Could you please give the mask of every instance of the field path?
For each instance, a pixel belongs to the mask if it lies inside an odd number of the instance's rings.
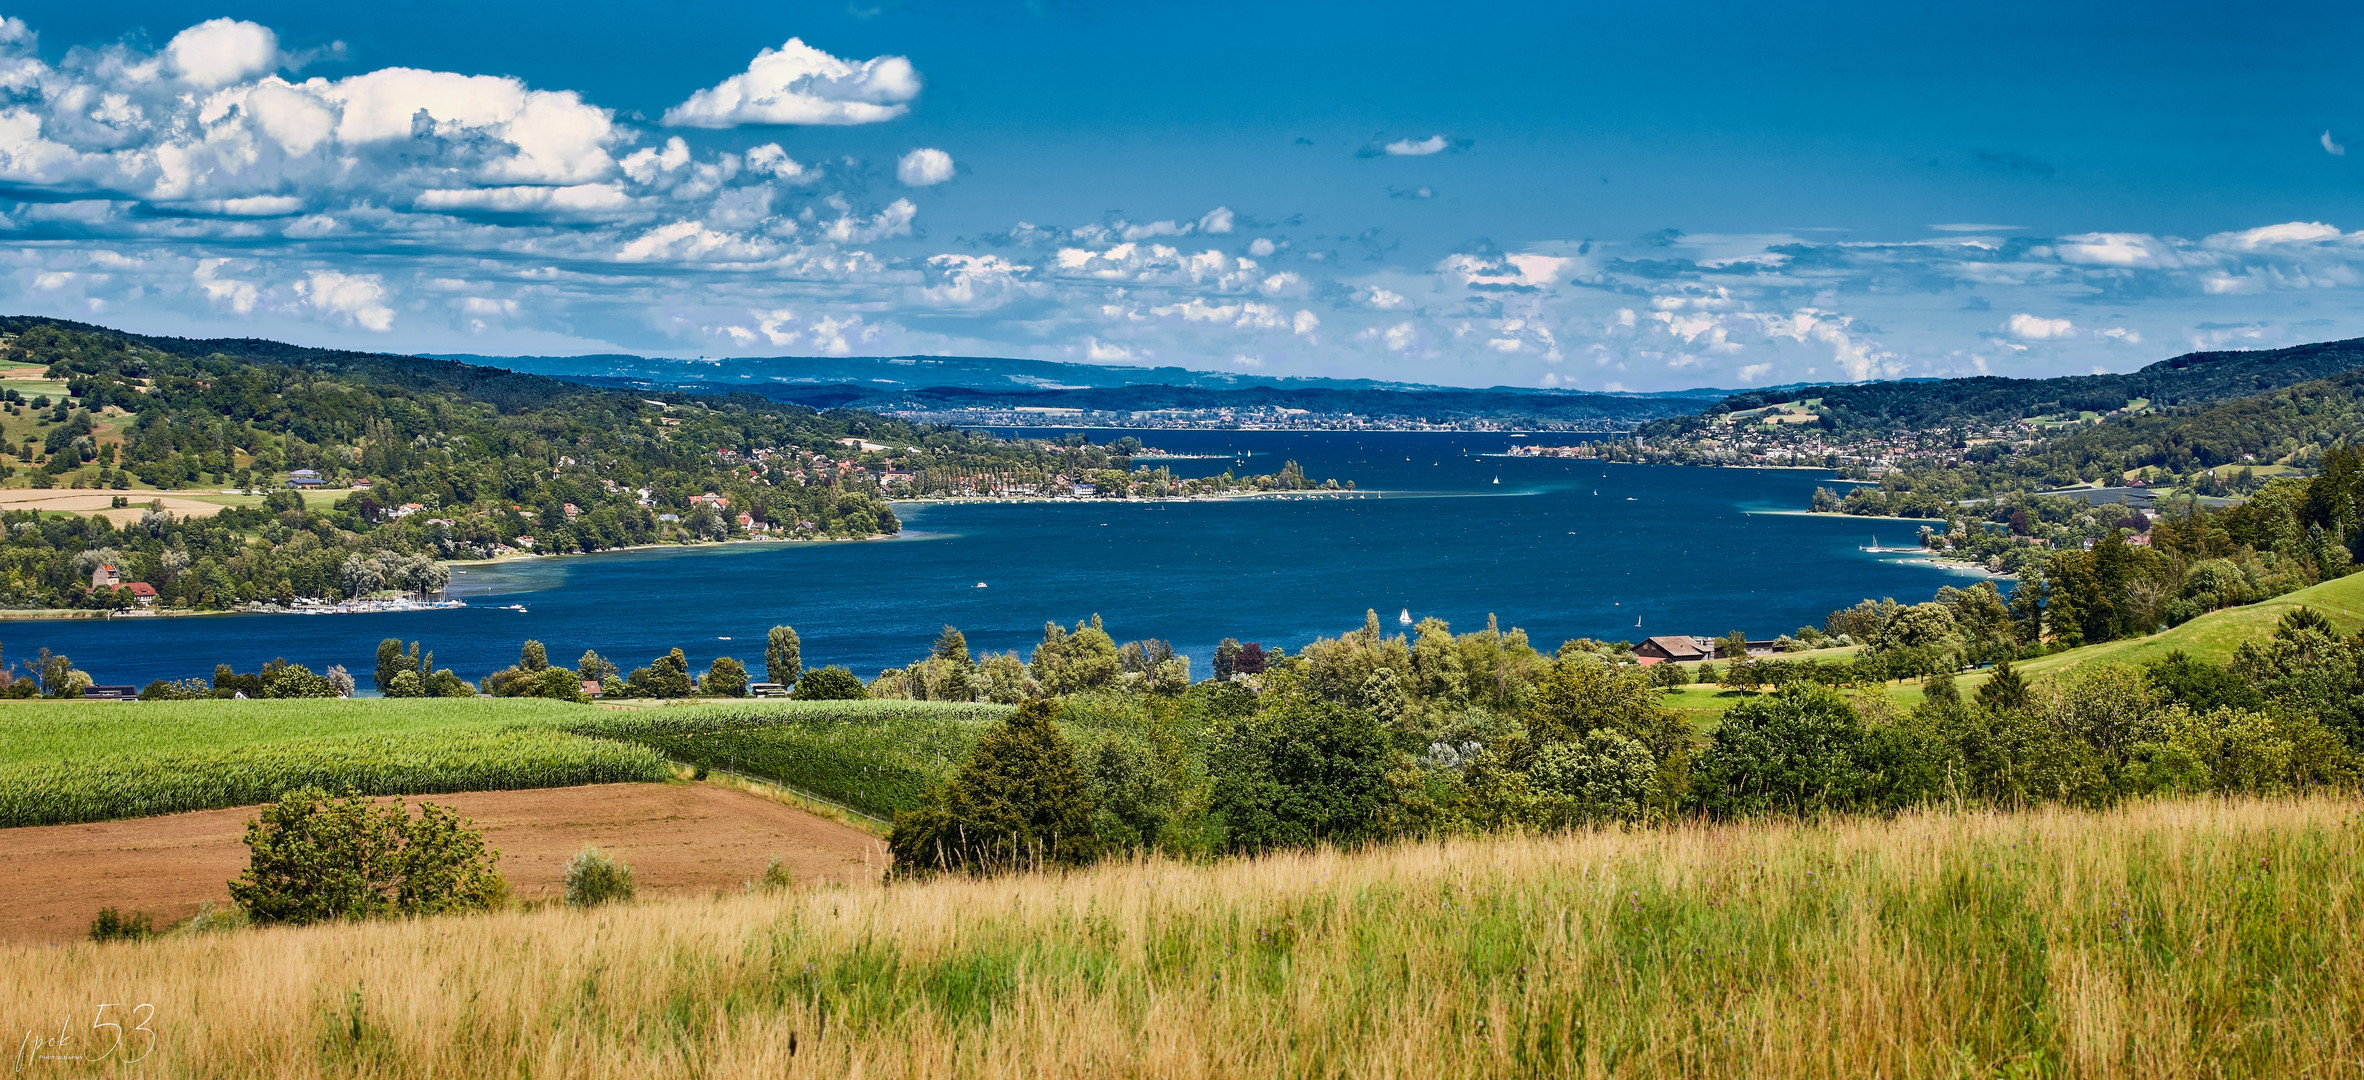
[[[502,852],[499,868],[522,900],[561,896],[565,862],[588,842],[630,863],[642,895],[676,895],[738,889],[778,855],[801,886],[828,880],[867,881],[876,879],[888,863],[881,842],[864,832],[749,793],[709,784],[612,784],[567,788],[420,796],[454,808],[484,829],[488,844]],[[90,824],[0,829],[0,866],[8,867],[11,885],[0,905],[0,942],[37,943],[79,940],[101,906],[149,912],[160,927],[187,917],[206,899],[227,904],[226,884],[245,868],[244,826],[255,814],[253,806]]]

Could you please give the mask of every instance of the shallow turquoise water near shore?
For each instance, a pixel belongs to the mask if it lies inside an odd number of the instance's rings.
[[[365,615],[251,616],[0,624],[7,657],[25,659],[42,645],[67,654],[103,684],[208,674],[218,661],[249,670],[277,655],[320,669],[343,662],[366,682],[376,641],[389,635],[418,640],[471,680],[513,661],[523,638],[539,638],[562,663],[593,647],[629,669],[676,645],[698,665],[732,654],[759,672],[765,630],[777,622],[798,627],[808,664],[844,663],[865,676],[921,656],[942,624],[959,625],[974,649],[1029,649],[1048,619],[1070,624],[1098,612],[1116,638],[1168,638],[1204,677],[1215,643],[1226,636],[1290,648],[1353,628],[1373,609],[1394,629],[1399,611],[1479,629],[1491,612],[1547,649],[1572,636],[1631,638],[1660,633],[1785,633],[1867,595],[1916,601],[1965,575],[1858,548],[1912,543],[1914,525],[1799,514],[1823,472],[1602,465],[1591,461],[1492,457],[1515,443],[1566,443],[1566,437],[1401,433],[1150,432],[1150,444],[1183,454],[1251,454],[1170,462],[1184,476],[1220,471],[1239,459],[1260,473],[1297,459],[1314,478],[1352,480],[1380,497],[1187,503],[926,504],[903,507],[905,535],[888,541],[672,548],[472,567],[452,580],[467,610]]]

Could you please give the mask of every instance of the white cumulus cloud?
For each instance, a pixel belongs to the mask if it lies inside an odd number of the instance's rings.
[[[374,274],[347,274],[331,270],[316,270],[295,285],[295,290],[314,311],[335,320],[375,332],[386,332],[392,329],[393,310],[387,304],[382,279]]]
[[[1445,136],[1438,134],[1419,140],[1407,138],[1394,141],[1384,145],[1385,153],[1392,156],[1427,156],[1439,153],[1449,148],[1451,144]]]
[[[943,150],[931,148],[918,148],[900,157],[897,166],[897,177],[903,185],[913,187],[931,186],[951,179],[955,172],[955,165],[951,156]]]
[[[2006,332],[2025,341],[2066,339],[2074,334],[2075,328],[2069,319],[2050,319],[2024,313],[2013,314],[2005,325]]]
[[[716,129],[752,125],[852,125],[886,121],[905,114],[922,83],[908,58],[882,55],[859,63],[841,59],[791,37],[780,49],[763,49],[744,72],[697,92],[664,114],[665,125]]]
[[[168,44],[165,52],[173,70],[186,82],[210,88],[244,80],[269,72],[279,65],[278,41],[274,32],[260,24],[218,17],[179,32]]]

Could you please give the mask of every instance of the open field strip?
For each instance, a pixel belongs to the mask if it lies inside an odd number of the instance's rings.
[[[89,1031],[98,1002],[153,1004],[151,1075],[458,1077],[834,1076],[1483,1077],[2360,1076],[2364,1064],[2364,803],[2317,800],[2141,803],[2106,812],[1916,813],[1898,818],[1461,840],[1195,865],[1146,861],[1066,874],[823,889],[625,906],[173,937],[141,944],[0,949],[0,1014],[15,1032]]]

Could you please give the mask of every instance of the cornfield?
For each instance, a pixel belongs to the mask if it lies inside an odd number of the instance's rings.
[[[247,805],[269,801],[294,788],[313,784],[335,793],[351,789],[371,796],[567,786],[626,781],[662,781],[672,774],[666,761],[646,748],[540,728],[522,727],[499,731],[460,730],[288,740],[242,745],[114,754],[65,760],[19,760],[0,764],[0,827],[77,823]]]
[[[900,701],[818,701],[732,704],[603,716],[569,725],[571,731],[644,745],[679,761],[738,771],[791,785],[880,818],[921,806],[927,792],[964,762],[981,731],[1011,711],[1008,706]]]

